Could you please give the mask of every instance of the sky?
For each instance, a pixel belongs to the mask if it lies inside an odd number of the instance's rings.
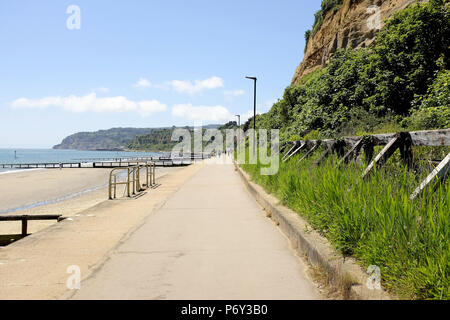
[[[281,98],[303,56],[305,42],[303,33],[313,25],[314,14],[320,7],[321,0],[280,0],[276,1],[250,0],[195,0],[185,1],[114,0],[39,0],[0,0],[0,148],[50,148],[68,135],[82,131],[93,131],[118,127],[158,127],[224,123],[236,119],[235,114],[242,115],[241,122],[251,116],[253,108],[253,82],[244,78],[251,75],[257,77],[257,112],[266,113],[275,101]]]

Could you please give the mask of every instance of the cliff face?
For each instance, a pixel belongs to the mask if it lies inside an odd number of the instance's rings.
[[[372,43],[376,34],[384,25],[384,21],[397,11],[403,9],[412,3],[419,2],[418,0],[344,0],[341,8],[336,11],[332,10],[327,13],[320,28],[309,40],[306,49],[304,59],[297,69],[292,80],[292,84],[296,83],[305,75],[317,69],[318,67],[325,66],[331,56],[337,49],[350,47],[356,49],[366,47]]]

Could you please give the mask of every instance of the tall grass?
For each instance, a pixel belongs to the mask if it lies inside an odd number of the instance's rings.
[[[380,266],[383,286],[400,298],[415,299],[450,299],[450,293],[450,189],[441,184],[435,191],[432,187],[426,190],[420,199],[413,201],[409,200],[409,196],[427,172],[419,176],[398,163],[391,160],[385,169],[374,172],[369,179],[363,181],[361,174],[364,168],[360,165],[354,164],[341,166],[337,170],[337,158],[331,157],[318,167],[312,165],[315,158],[299,163],[298,156],[285,163],[281,163],[279,173],[273,176],[260,176],[260,165],[241,165],[254,181],[279,198],[283,204],[300,214],[317,230],[329,239],[332,244],[345,255],[351,255],[357,258],[363,266],[374,265]]]

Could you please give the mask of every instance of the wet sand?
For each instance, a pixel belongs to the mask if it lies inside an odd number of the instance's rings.
[[[68,217],[73,216],[108,199],[108,190],[107,185],[111,169],[82,169],[76,168],[68,169],[50,169],[23,171],[0,175],[0,212],[6,211],[46,201],[52,201],[73,195],[74,197],[61,201],[3,214],[1,215],[22,215],[58,214]],[[21,222],[0,222],[0,234],[17,234],[21,232]],[[34,233],[55,223],[55,221],[29,221],[28,232]],[[170,171],[179,170],[179,168],[156,168],[156,176],[160,177]],[[118,197],[121,195],[118,188]]]

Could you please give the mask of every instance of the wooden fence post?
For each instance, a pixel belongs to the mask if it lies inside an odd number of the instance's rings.
[[[22,221],[22,237],[26,237],[27,235],[27,226],[28,220],[25,218],[23,218]]]
[[[407,132],[402,132],[404,133],[400,133],[400,134],[402,138],[402,143],[399,148],[400,148],[401,157],[405,164],[407,165],[408,169],[411,169],[413,165],[412,141],[411,135]]]
[[[344,156],[339,162],[338,166],[339,166],[343,163],[349,163],[349,162],[357,157],[362,147],[364,142],[364,138],[361,138]]]
[[[450,152],[446,157],[432,172],[421,184],[413,193],[410,197],[411,201],[418,197],[421,193],[432,181],[436,179],[440,179],[443,183],[445,180],[447,176],[450,171]]]
[[[310,142],[306,141],[305,142],[301,142],[301,145],[292,152],[291,153],[287,158],[285,158],[283,162],[287,162],[287,161],[301,150],[305,148],[308,144]]]
[[[321,144],[321,140],[316,140],[318,141],[315,141],[312,147],[307,152],[299,161],[300,162],[301,162],[309,157],[318,149]]]
[[[402,132],[396,134],[375,158],[369,165],[364,172],[363,177],[367,178],[370,174],[376,165],[377,168],[381,168],[399,147],[403,158],[408,163],[412,163],[411,138],[410,134],[406,132]]]
[[[332,142],[325,150],[320,157],[315,163],[314,165],[317,166],[319,166],[323,161],[324,160],[333,152],[335,143],[336,142]]]
[[[294,142],[293,145],[287,152],[283,157],[282,159],[283,163],[284,161],[289,154],[296,148],[298,142]]]
[[[366,163],[370,163],[372,161],[374,153],[374,143],[373,138],[372,136],[368,136],[365,140],[363,146],[364,153],[365,157],[365,161]]]

